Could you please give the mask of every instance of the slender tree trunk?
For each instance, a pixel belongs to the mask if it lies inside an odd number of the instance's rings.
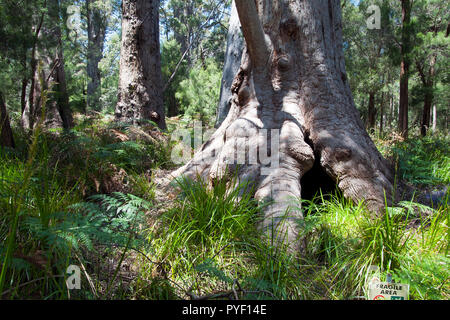
[[[402,60],[400,80],[400,92],[399,113],[398,111],[399,117],[399,130],[403,137],[406,138],[408,137],[408,82],[409,82],[408,78],[409,66]]]
[[[122,5],[123,14],[122,21],[122,40],[120,66],[118,102],[116,109],[116,119],[121,122],[140,124],[145,120],[150,120],[154,122],[162,129],[166,128],[162,94],[162,81],[160,55],[159,30],[159,0],[123,0]]]
[[[384,107],[385,101],[385,94],[383,91],[382,94],[380,105],[380,119],[379,136],[381,137],[383,136],[384,124],[384,111],[385,105]]]
[[[95,0],[86,0],[87,18],[88,43],[87,56],[87,72],[89,79],[87,90],[87,107],[98,111],[100,110],[101,82],[101,75],[99,67],[99,63],[102,58],[106,29],[106,17],[104,17],[100,9],[94,5]]]
[[[173,81],[179,69],[184,63],[189,67],[192,65],[192,48],[194,44],[192,43],[193,39],[192,29],[189,22],[191,16],[194,9],[195,1],[181,1],[174,9],[174,14],[180,22],[180,26],[179,26],[173,30],[174,34],[174,38],[180,47],[181,58],[173,73],[169,77],[165,84],[163,90],[165,97],[164,101],[167,106],[168,116],[171,117],[179,115],[179,104],[175,96],[175,90],[170,88],[173,85]]]
[[[14,148],[15,146],[9,118],[6,107],[3,97],[3,95],[0,91],[0,146]]]
[[[244,40],[241,34],[239,17],[237,11],[234,1],[233,1],[228,33],[227,46],[220,93],[220,97],[217,114],[216,127],[219,127],[228,114],[232,103],[232,94],[231,89],[234,78],[238,72],[240,67],[244,45]]]
[[[21,92],[21,113],[23,114],[25,110],[26,106],[26,93],[28,84],[28,80],[27,77],[25,77],[22,79]]]
[[[287,238],[291,246],[298,246],[297,236],[298,220],[303,217],[298,203],[291,200],[301,198],[301,190],[311,186],[301,184],[301,178],[315,166],[335,182],[347,198],[357,201],[364,200],[371,211],[383,212],[386,195],[390,204],[393,184],[392,169],[383,158],[368,135],[354,104],[346,74],[343,50],[341,9],[339,0],[258,0],[256,6],[253,0],[235,0],[246,44],[239,72],[235,78],[232,88],[233,95],[231,108],[226,119],[190,162],[173,173],[174,177],[184,175],[194,178],[198,175],[214,184],[215,179],[232,177],[236,172],[240,182],[248,180],[254,188],[254,197],[260,201],[270,201],[264,211],[264,219],[260,227],[275,239]],[[319,185],[321,180],[317,174]]]
[[[178,115],[179,114],[178,103],[174,94],[169,94],[171,95],[167,95],[166,99],[168,99],[165,101],[168,107],[168,117],[174,117]]]
[[[21,90],[21,114],[23,114],[25,110],[26,106],[26,95],[28,83],[29,78],[28,80],[27,59],[27,46],[25,42],[25,40],[22,44],[23,56],[22,54],[21,64],[23,69],[24,75],[22,79]],[[25,26],[22,30],[24,33],[27,32]]]
[[[29,96],[22,118],[22,123],[25,128],[32,129],[40,117],[43,111],[43,103],[42,99],[44,92],[47,97],[45,108],[45,121],[44,125],[48,128],[70,128],[73,124],[73,120],[69,105],[64,65],[64,58],[62,50],[62,46],[59,9],[59,0],[49,0],[46,4],[48,13],[42,19],[38,30],[36,33],[38,37],[33,49],[32,58],[32,78]]]
[[[373,130],[375,127],[376,117],[377,111],[375,107],[375,93],[373,92],[372,91],[369,95],[368,114],[367,127],[369,130]]]
[[[437,125],[437,109],[435,103],[433,106],[433,111],[432,109],[433,114],[433,118],[432,131],[434,135],[436,133]]]
[[[39,80],[36,81],[37,67],[38,66],[37,53],[39,39],[41,38],[41,30],[46,16],[45,13],[42,13],[39,19],[39,21],[35,28],[31,53],[30,65],[31,69],[31,83],[29,93],[29,97],[26,102],[25,107],[22,111],[21,123],[23,128],[28,129],[33,128],[34,124],[34,119],[35,109],[34,111],[36,93],[35,91],[38,84]],[[43,6],[47,6],[47,1],[45,1]]]
[[[422,114],[421,127],[421,134],[422,136],[426,136],[428,129],[430,129],[431,119],[431,113],[433,101],[433,94],[432,92],[433,88],[426,88],[426,91],[424,101],[424,105]]]
[[[411,0],[401,0],[402,8],[402,33],[401,56],[402,61],[401,62],[400,85],[400,93],[399,116],[399,130],[403,137],[406,138],[408,137],[408,127],[409,87],[409,80],[410,58],[409,56],[410,52],[410,29],[411,7]]]
[[[424,103],[421,125],[421,135],[426,137],[427,132],[430,127],[431,119],[431,111],[433,103],[434,98],[434,94],[433,90],[434,88],[435,66],[437,55],[433,54],[431,58],[430,64],[430,68],[428,73],[428,77],[426,77],[422,69],[420,69],[420,73],[424,87],[425,92]]]
[[[73,121],[73,116],[70,108],[69,101],[69,95],[67,89],[67,84],[65,68],[65,61],[63,52],[62,48],[61,29],[58,30],[59,34],[58,39],[59,40],[57,52],[58,60],[59,64],[56,70],[56,78],[55,80],[58,94],[57,95],[58,110],[62,121],[62,126],[67,129],[72,128],[74,124]]]
[[[180,20],[181,26],[187,27],[181,31],[180,28],[175,28],[174,33],[174,37],[176,41],[180,44],[180,52],[183,53],[187,51],[190,45],[191,35],[192,31],[190,29],[190,25],[188,21],[189,20],[193,10],[194,1],[181,1],[181,7],[179,6],[175,8],[175,12],[176,17]],[[188,52],[185,59],[190,67],[192,61],[190,52]]]

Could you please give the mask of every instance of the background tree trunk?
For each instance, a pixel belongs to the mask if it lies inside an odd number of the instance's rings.
[[[436,133],[437,123],[437,109],[435,103],[433,106],[433,118],[432,131],[434,135]]]
[[[123,0],[122,5],[123,14],[122,21],[122,40],[120,66],[118,102],[116,109],[116,119],[121,122],[136,124],[141,124],[144,119],[153,121],[162,129],[166,128],[162,94],[162,81],[160,55],[159,30],[159,0],[148,0]]]
[[[385,105],[384,107],[385,101],[385,94],[383,91],[380,105],[380,119],[379,136],[381,137],[383,136],[384,126],[384,111]]]
[[[227,45],[220,93],[220,98],[218,107],[216,124],[215,125],[217,129],[220,126],[227,116],[231,106],[232,93],[231,89],[234,78],[238,72],[241,63],[243,48],[244,50],[244,40],[242,36],[240,28],[241,28],[239,18],[235,4],[233,0],[227,40]]]
[[[425,93],[424,104],[422,115],[421,126],[421,135],[425,137],[427,133],[430,128],[431,120],[431,112],[433,101],[433,95],[432,91],[433,89],[432,87],[430,88],[426,88],[427,92]]]
[[[15,145],[11,128],[10,123],[9,117],[7,112],[6,105],[3,98],[3,95],[0,91],[0,145],[3,147],[9,147],[14,149]]]
[[[371,211],[382,211],[385,205],[385,194],[390,204],[393,179],[392,169],[382,157],[367,133],[354,104],[346,74],[343,51],[341,9],[339,0],[263,0],[259,1],[235,0],[242,26],[243,34],[247,45],[239,72],[232,86],[233,100],[227,118],[189,163],[173,173],[175,177],[181,175],[195,178],[197,174],[213,183],[217,178],[228,177],[234,172],[238,173],[239,181],[250,181],[254,189],[254,197],[261,201],[271,201],[264,211],[264,219],[260,228],[278,239],[285,235],[291,245],[296,246],[298,220],[303,217],[298,202],[292,203],[292,199],[300,199],[302,188],[310,188],[310,185],[301,185],[301,178],[314,167],[323,172],[337,184],[346,197],[355,201],[364,200]],[[252,153],[255,147],[258,151],[259,157]],[[318,176],[317,183],[325,183]]]
[[[410,0],[401,0],[402,10],[402,28],[401,59],[400,87],[399,119],[399,130],[403,137],[406,138],[408,137],[408,118],[409,96],[409,86],[410,58],[409,56],[411,48],[410,39],[410,29],[411,9],[412,5]]]
[[[188,66],[192,66],[192,60],[191,53],[189,48],[191,45],[191,41],[193,41],[192,29],[190,24],[188,21],[192,15],[194,8],[194,1],[181,1],[181,6],[176,6],[175,16],[179,17],[181,26],[185,26],[186,29],[175,28],[174,33],[174,37],[176,41],[180,44],[180,52],[183,53],[189,50],[185,58],[187,62]]]
[[[435,69],[435,65],[437,57],[434,53],[431,58],[429,71],[428,73],[428,77],[425,75],[423,69],[419,69],[419,73],[421,76],[422,81],[425,92],[424,101],[424,105],[422,114],[421,129],[421,135],[426,137],[427,132],[430,128],[431,120],[431,111],[434,99],[434,87]]]
[[[41,24],[37,33],[38,38],[32,55],[32,79],[29,98],[26,104],[22,117],[22,123],[25,128],[32,129],[41,115],[42,110],[42,93],[47,90],[47,101],[45,107],[45,121],[44,125],[49,128],[70,128],[73,124],[73,119],[69,106],[69,102],[64,65],[64,58],[62,50],[61,34],[59,10],[59,0],[51,0],[47,2],[47,8],[48,12]]]
[[[377,111],[375,105],[375,93],[373,92],[372,91],[369,95],[368,114],[367,127],[369,130],[373,130],[375,127],[376,117]]]
[[[38,62],[37,58],[38,42],[42,37],[41,32],[45,17],[45,13],[42,13],[39,18],[37,25],[35,27],[30,63],[31,73],[30,71],[31,77],[30,76],[31,83],[30,88],[28,96],[30,97],[25,101],[25,105],[22,107],[21,124],[23,128],[28,129],[32,128],[34,125],[34,117],[35,109],[34,111],[35,99],[34,101],[36,95],[35,91],[37,86],[36,77]]]
[[[87,107],[98,111],[100,110],[101,82],[101,74],[99,68],[99,63],[102,58],[106,29],[106,17],[104,17],[100,9],[95,4],[95,0],[86,0],[87,18],[88,43],[87,54],[87,72],[89,79],[87,90]]]

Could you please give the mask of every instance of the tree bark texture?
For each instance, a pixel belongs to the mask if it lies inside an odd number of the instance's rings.
[[[118,103],[116,107],[116,119],[121,122],[135,124],[140,124],[145,120],[150,120],[154,122],[162,129],[166,128],[162,94],[162,83],[159,32],[159,0],[123,0],[122,5],[123,14],[122,21],[122,36],[118,98]]]
[[[232,103],[232,93],[231,89],[234,78],[238,72],[241,64],[242,55],[244,47],[244,40],[241,32],[241,28],[239,18],[235,4],[233,0],[231,15],[229,25],[225,58],[220,94],[220,98],[217,112],[216,129],[220,126],[227,116]]]
[[[277,239],[285,237],[292,246],[297,247],[298,221],[303,217],[298,201],[293,204],[292,200],[301,198],[301,189],[311,187],[301,184],[301,177],[316,165],[335,182],[347,198],[357,201],[365,200],[368,209],[378,212],[383,210],[386,196],[389,204],[393,183],[392,169],[378,151],[367,133],[353,100],[346,74],[343,51],[341,9],[339,0],[257,0],[235,0],[246,44],[240,69],[233,83],[231,108],[226,119],[190,162],[173,173],[175,177],[182,175],[193,178],[199,176],[213,183],[218,178],[227,178],[236,172],[240,182],[247,181],[253,186],[254,196],[257,200],[270,203],[265,208],[261,229]],[[257,161],[249,161],[255,158],[248,150],[256,146],[259,151]],[[277,161],[267,162],[262,153]],[[279,142],[277,148],[273,148],[273,142]],[[267,135],[261,134],[264,128]]]

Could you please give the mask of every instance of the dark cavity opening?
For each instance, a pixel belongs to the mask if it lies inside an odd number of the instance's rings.
[[[312,169],[307,172],[301,179],[301,198],[304,200],[314,200],[321,201],[320,197],[321,193],[325,198],[329,198],[329,196],[335,194],[339,190],[337,185],[335,181],[330,177],[326,173],[322,167],[321,168],[319,157],[316,156],[316,159]]]

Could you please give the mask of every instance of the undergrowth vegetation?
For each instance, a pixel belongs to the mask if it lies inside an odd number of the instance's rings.
[[[173,182],[174,196],[170,202],[158,202],[154,175],[155,169],[171,169],[170,146],[163,133],[151,129],[136,133],[132,127],[111,126],[108,122],[83,120],[70,132],[28,134],[15,132],[18,147],[14,149],[0,149],[0,254],[1,259],[0,294],[2,299],[32,298],[47,299],[350,299],[367,295],[367,284],[375,273],[383,280],[389,272],[395,281],[410,284],[410,299],[450,299],[448,240],[448,188],[436,206],[410,201],[402,201],[378,217],[368,212],[363,203],[356,204],[346,200],[338,193],[330,195],[317,194],[312,200],[293,199],[292,208],[303,211],[304,219],[300,220],[302,254],[296,255],[287,250],[287,244],[274,244],[257,228],[263,204],[254,201],[250,185],[236,183],[235,179],[215,181],[213,189],[201,181],[183,179]],[[448,137],[430,137],[405,141],[376,140],[379,149],[397,165],[398,178],[420,189],[442,189],[449,184],[450,159]],[[69,265],[79,266],[81,271],[81,290],[67,290],[65,282],[69,276],[66,272]]]

